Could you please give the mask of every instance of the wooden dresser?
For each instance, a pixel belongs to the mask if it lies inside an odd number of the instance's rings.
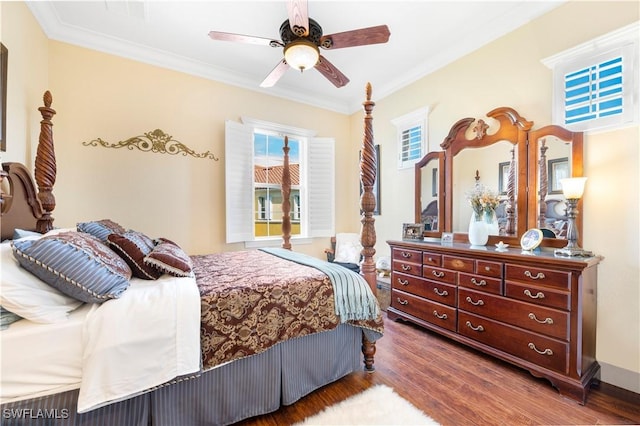
[[[388,241],[392,252],[391,304],[387,311],[388,318],[406,320],[528,370],[533,376],[547,378],[561,393],[584,404],[592,382],[599,380],[600,367],[595,358],[596,346],[596,308],[597,266],[602,257],[582,258],[559,258],[545,251],[523,254],[519,248],[498,252],[492,246],[472,248],[467,244],[448,244],[401,241]]]

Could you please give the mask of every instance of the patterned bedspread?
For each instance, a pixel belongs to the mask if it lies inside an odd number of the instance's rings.
[[[230,361],[262,352],[281,341],[333,329],[340,325],[340,319],[335,313],[333,288],[329,277],[317,269],[286,260],[259,250],[241,251],[192,256],[196,280],[201,296],[201,345],[203,366],[205,370]],[[383,330],[382,318],[379,314],[374,320],[348,322],[381,334]]]

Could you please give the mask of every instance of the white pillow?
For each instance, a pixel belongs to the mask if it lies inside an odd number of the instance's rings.
[[[22,317],[37,323],[53,323],[65,321],[69,312],[80,306],[82,302],[65,295],[47,284],[20,266],[17,260],[13,255],[10,242],[0,244],[0,263],[1,267],[0,294],[0,305],[6,309]],[[36,239],[39,237],[27,237],[24,239]]]
[[[363,248],[360,242],[360,235],[355,233],[338,233],[336,236],[336,251],[334,259],[334,262],[359,264],[361,256],[361,252]]]

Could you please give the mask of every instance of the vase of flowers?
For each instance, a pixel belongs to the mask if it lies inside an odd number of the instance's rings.
[[[477,184],[472,191],[467,193],[467,198],[473,210],[470,221],[468,236],[471,245],[485,245],[488,240],[488,235],[498,235],[498,225],[495,211],[499,203],[499,198],[495,192],[481,184]]]

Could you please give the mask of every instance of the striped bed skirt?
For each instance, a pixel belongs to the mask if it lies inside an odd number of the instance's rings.
[[[3,426],[24,425],[84,425],[89,426],[138,425],[142,426],[157,425],[169,426],[180,425],[226,425],[251,417],[275,411],[282,405],[290,405],[311,392],[346,375],[362,369],[362,329],[344,324],[334,330],[289,340],[279,344],[260,354],[245,358],[205,372],[200,377],[165,386],[145,394],[82,414],[76,412],[78,390],[71,391],[2,405],[0,422]]]

